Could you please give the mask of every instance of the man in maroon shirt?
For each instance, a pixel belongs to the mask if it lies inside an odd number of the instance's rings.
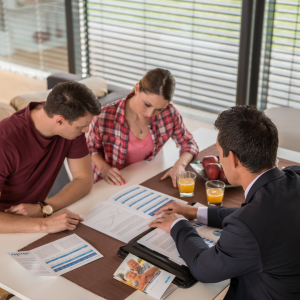
[[[73,203],[85,195],[91,190],[93,182],[91,163],[89,152],[85,140],[85,135],[94,116],[100,113],[101,107],[97,97],[84,85],[77,82],[66,82],[58,85],[52,90],[47,99],[46,103],[39,103],[33,102],[26,108],[17,112],[10,117],[0,121],[0,233],[25,232],[56,232],[75,229],[77,224],[82,220],[80,216],[69,211],[64,210],[52,216],[52,212],[59,210]],[[63,163],[66,156],[73,177],[72,181],[53,197],[46,199],[49,192]]]

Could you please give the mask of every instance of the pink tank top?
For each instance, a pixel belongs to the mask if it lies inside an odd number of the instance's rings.
[[[128,146],[125,160],[124,167],[125,167],[133,163],[141,161],[147,158],[153,151],[154,147],[152,138],[150,132],[149,132],[147,136],[144,140],[140,140],[135,137],[130,130],[129,137]]]

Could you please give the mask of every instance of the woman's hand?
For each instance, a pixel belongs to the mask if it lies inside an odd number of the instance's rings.
[[[175,188],[177,185],[177,174],[181,172],[185,171],[185,169],[184,165],[176,163],[172,168],[167,171],[161,179],[162,180],[166,179],[167,177],[171,177],[173,185]]]
[[[123,185],[127,182],[126,181],[119,170],[115,167],[112,167],[107,164],[101,169],[101,173],[103,177],[106,182],[112,185]]]
[[[193,158],[193,156],[191,153],[187,152],[183,152],[178,160],[171,169],[169,169],[166,173],[161,179],[162,180],[163,180],[169,176],[171,177],[173,185],[175,188],[177,185],[177,174],[185,171],[185,168],[188,164]]]

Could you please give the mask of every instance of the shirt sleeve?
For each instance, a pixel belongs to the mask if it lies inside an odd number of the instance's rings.
[[[90,128],[86,142],[87,144],[90,155],[91,156],[96,154],[100,154],[103,156],[104,156],[103,145],[102,145],[100,128],[99,127],[99,116],[95,116],[90,127]]]
[[[201,223],[205,225],[207,225],[208,221],[208,207],[199,207],[197,211],[197,222]]]
[[[0,192],[2,192],[3,188],[5,182],[7,177],[13,172],[14,168],[14,164],[15,160],[14,156],[14,152],[12,148],[4,139],[0,138],[0,187]]]
[[[174,116],[173,116],[175,124],[174,125],[174,129],[173,133],[171,137],[175,142],[177,146],[181,148],[180,152],[180,156],[183,152],[189,152],[195,157],[198,155],[199,151],[198,147],[192,135],[185,126],[183,122],[182,117],[175,107],[173,107],[174,111]]]
[[[89,153],[86,142],[85,135],[83,132],[82,134],[72,141],[70,148],[67,155],[67,158],[74,159],[76,159],[84,157],[89,154]]]

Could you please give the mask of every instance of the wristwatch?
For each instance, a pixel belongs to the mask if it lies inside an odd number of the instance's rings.
[[[43,201],[42,201],[38,203],[40,205],[45,218],[51,216],[53,213],[53,209],[50,205]]]

